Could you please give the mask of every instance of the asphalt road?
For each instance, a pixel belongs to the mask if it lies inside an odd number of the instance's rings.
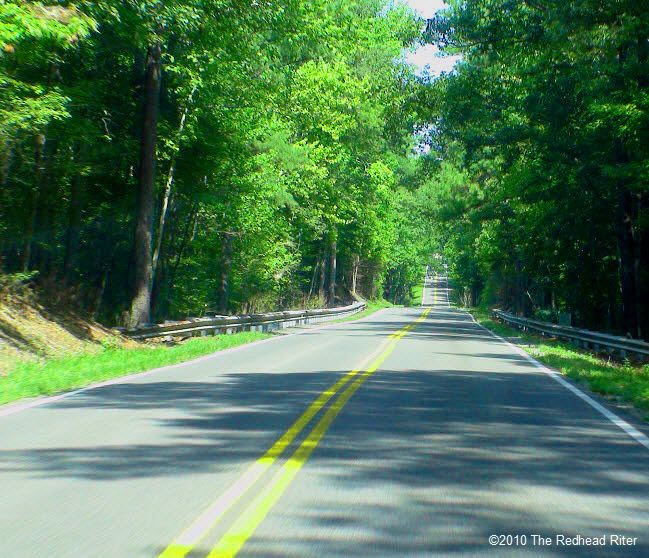
[[[289,557],[414,556],[649,556],[649,451],[581,398],[511,348],[476,325],[468,314],[448,306],[444,283],[431,280],[423,297],[429,308],[398,308],[386,310],[360,321],[307,330],[91,390],[0,417],[0,558],[208,556]],[[565,546],[565,541],[577,536],[606,538],[604,546]],[[512,535],[511,546],[490,546],[489,535]]]

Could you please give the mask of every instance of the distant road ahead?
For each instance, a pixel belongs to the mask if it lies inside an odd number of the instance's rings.
[[[423,301],[429,308],[394,308],[358,321],[286,336],[77,394],[52,403],[0,417],[0,558],[62,558],[188,556],[306,557],[409,556],[649,556],[649,450],[511,348],[476,325],[467,313],[448,307],[444,281],[438,278],[427,286]],[[607,537],[605,547],[555,545],[557,536]],[[490,546],[489,535],[519,535],[517,547]],[[611,535],[637,538],[633,546],[611,546]],[[534,545],[533,534],[550,538],[552,544]]]

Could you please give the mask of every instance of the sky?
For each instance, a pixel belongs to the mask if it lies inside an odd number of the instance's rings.
[[[449,72],[453,67],[459,58],[459,56],[439,56],[439,49],[433,45],[425,45],[412,52],[406,54],[407,60],[418,67],[418,73],[423,73],[427,65],[430,76],[437,76],[442,72]],[[443,0],[406,0],[404,1],[424,18],[430,18],[439,10],[447,6]]]

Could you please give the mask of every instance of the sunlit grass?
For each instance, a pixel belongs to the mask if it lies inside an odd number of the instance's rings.
[[[133,348],[107,347],[97,352],[81,354],[43,361],[18,363],[6,376],[0,376],[0,404],[17,400],[22,398],[55,393],[85,386],[92,383],[146,370],[190,360],[208,354],[269,337],[271,335],[257,332],[244,332],[235,334],[193,338],[173,346],[158,345]]]
[[[421,304],[423,294],[424,284],[420,284],[415,286],[412,290],[411,301],[411,305],[417,306]]]
[[[504,325],[491,317],[488,312],[474,309],[472,313],[478,322],[492,331],[503,337],[514,337],[521,340],[517,343],[527,352],[542,362],[574,380],[585,383],[591,390],[611,398],[631,404],[643,413],[645,419],[649,421],[649,365],[634,365],[628,362],[617,362],[580,349],[564,341],[547,339],[540,336],[532,335]]]
[[[368,300],[366,309],[356,314],[343,318],[332,321],[328,323],[338,323],[343,322],[354,321],[368,316],[382,309],[386,308],[395,307],[395,305],[383,299],[378,299],[374,300]]]
[[[126,348],[117,346],[100,348],[96,351],[53,359],[18,363],[6,376],[0,376],[0,405],[24,398],[42,395],[49,395],[86,386],[93,383],[186,361],[215,352],[270,337],[270,334],[255,332],[243,332],[234,334],[192,338],[174,346],[158,345],[144,345],[134,348]],[[366,310],[337,321],[342,322],[356,320],[370,315],[379,310],[393,305],[383,299],[368,301]]]
[[[0,404],[28,397],[55,393],[85,386],[91,383],[190,360],[211,353],[269,337],[268,333],[244,332],[231,335],[194,338],[174,346],[144,346],[136,348],[107,347],[98,352],[71,356],[44,361],[19,363],[5,376],[0,377]],[[640,366],[606,360],[562,341],[550,340],[508,327],[493,319],[486,311],[474,310],[473,314],[480,323],[501,336],[518,338],[523,349],[546,364],[573,379],[584,383],[594,391],[632,404],[649,418],[649,365]],[[368,301],[367,309],[359,313],[337,321],[343,322],[357,320],[370,315],[379,310],[393,305],[384,300]]]

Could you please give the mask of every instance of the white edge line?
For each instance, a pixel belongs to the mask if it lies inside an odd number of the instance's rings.
[[[479,323],[471,313],[467,312],[475,323],[495,338],[507,345],[517,353],[533,364],[537,368],[541,370],[575,395],[581,399],[640,444],[649,450],[649,437],[648,437],[626,421],[605,407],[567,380],[559,373],[549,368],[531,356],[521,348],[506,340]]]
[[[382,308],[371,314],[357,320],[350,320],[346,322],[335,322],[297,332],[275,336],[270,338],[247,343],[234,347],[217,351],[210,354],[201,356],[191,360],[126,375],[92,384],[81,388],[51,396],[37,397],[26,402],[8,403],[0,407],[0,417],[8,416],[16,413],[47,404],[54,403],[65,398],[98,388],[130,382],[130,380],[142,378],[163,371],[217,358],[235,352],[263,344],[338,326],[343,326],[355,323],[361,322],[387,310],[389,308]]]

